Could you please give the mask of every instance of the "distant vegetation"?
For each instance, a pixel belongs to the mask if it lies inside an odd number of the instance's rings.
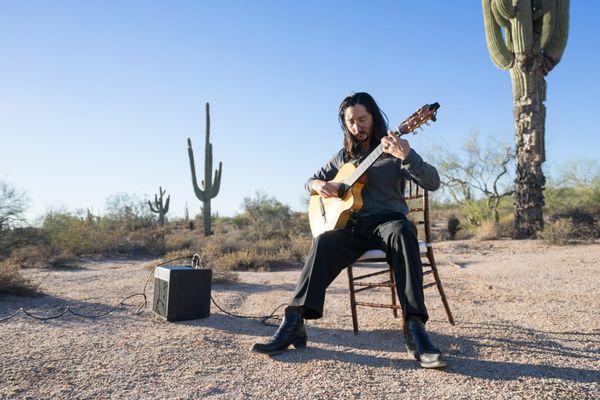
[[[204,237],[202,216],[198,215],[194,220],[183,218],[164,221],[162,228],[157,217],[150,212],[146,199],[126,193],[119,193],[107,198],[104,215],[94,215],[90,212],[50,211],[43,218],[39,227],[23,227],[23,214],[26,209],[26,197],[7,184],[1,210],[8,210],[7,204],[13,205],[0,233],[0,293],[28,294],[36,289],[19,275],[20,268],[68,268],[76,265],[79,258],[83,256],[127,257],[136,256],[174,258],[190,254],[199,253],[206,264],[217,271],[226,271],[250,269],[258,270],[284,265],[300,265],[310,246],[311,239],[306,212],[296,212],[269,195],[259,192],[243,200],[243,211],[233,217],[220,217],[213,215],[213,235]]]
[[[565,244],[580,241],[588,241],[600,238],[600,166],[596,161],[580,160],[563,165],[554,178],[550,179],[546,184],[544,213],[545,217],[545,228],[538,236],[550,244]],[[448,239],[452,236],[447,227],[452,219],[451,227],[457,224],[454,220],[459,220],[459,228],[455,235],[457,239],[475,238],[483,240],[501,238],[512,238],[514,234],[514,214],[512,197],[502,197],[496,208],[497,216],[485,196],[474,197],[469,201],[457,202],[445,196],[443,191],[434,194],[434,205],[432,206],[433,220],[440,224],[445,224],[441,238]]]
[[[125,193],[118,193],[107,198],[104,215],[95,215],[91,212],[49,211],[38,226],[27,226],[23,216],[28,204],[27,196],[6,182],[0,181],[0,294],[32,294],[37,289],[20,274],[21,268],[69,268],[76,265],[80,257],[98,256],[111,257],[126,256],[161,257],[167,259],[199,252],[207,265],[216,271],[257,270],[302,264],[312,241],[306,212],[294,212],[289,207],[266,193],[258,192],[242,201],[243,212],[231,217],[213,216],[213,235],[204,236],[202,217],[166,220],[163,227],[159,226],[158,218],[150,212],[145,198]],[[600,239],[600,171],[596,162],[582,161],[565,165],[546,186],[545,229],[539,236],[550,244],[562,244]],[[485,239],[512,238],[514,223],[511,197],[502,197],[495,208],[496,216],[485,197],[472,197],[470,202],[457,203],[436,193],[432,201],[432,212],[434,240],[465,239]]]

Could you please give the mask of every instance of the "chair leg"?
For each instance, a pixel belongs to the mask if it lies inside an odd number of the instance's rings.
[[[395,307],[397,306],[396,295],[394,286],[390,286],[391,292],[391,296],[392,304],[394,307],[392,310],[395,318],[398,318],[398,313],[396,308]],[[390,282],[395,283],[394,274],[393,276],[392,266],[388,264],[389,272]]]
[[[455,322],[451,311],[444,291],[442,285],[441,280],[439,276],[436,264],[432,252],[428,252],[428,258],[430,262],[437,288],[442,300],[449,323],[454,326]]]
[[[353,331],[356,336],[358,333],[357,309],[356,305],[354,285],[354,282],[352,270],[352,266],[351,265],[347,267],[347,271],[349,280],[350,304],[352,317]]]

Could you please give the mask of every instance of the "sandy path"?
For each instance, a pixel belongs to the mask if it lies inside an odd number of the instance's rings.
[[[360,335],[352,334],[346,276],[343,272],[329,289],[324,318],[308,325],[309,347],[270,357],[249,352],[251,345],[274,331],[254,320],[233,318],[213,308],[209,319],[166,324],[149,310],[137,317],[131,316],[141,298],[131,299],[130,304],[107,317],[92,321],[70,316],[42,323],[22,316],[0,324],[0,398],[209,398],[213,399],[286,398],[334,399],[444,398],[600,398],[600,245],[549,247],[537,242],[524,241],[466,242],[442,242],[435,247],[442,278],[458,325],[448,325],[438,294],[431,289],[426,292],[431,319],[428,328],[435,343],[446,352],[450,365],[445,371],[420,370],[405,352],[399,321],[393,319],[389,310],[359,309]],[[26,271],[49,295],[37,298],[0,297],[0,318],[21,307],[55,310],[68,303],[85,312],[106,309],[130,293],[139,292],[148,273],[145,261],[87,261],[82,269],[70,271]],[[272,272],[242,272],[238,283],[213,285],[214,296],[222,306],[236,313],[266,315],[289,296],[298,273],[298,268]],[[363,298],[380,299],[388,293],[363,294]]]

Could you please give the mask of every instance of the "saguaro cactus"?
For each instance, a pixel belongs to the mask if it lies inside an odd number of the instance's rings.
[[[166,203],[163,204],[163,197],[167,190],[162,190],[162,187],[159,186],[159,196],[155,194],[154,202],[148,201],[149,206],[152,212],[159,214],[159,225],[164,227],[165,220],[165,216],[169,209],[170,195],[166,198]]]
[[[222,171],[222,162],[219,162],[219,167],[215,170],[214,181],[212,178],[212,145],[209,140],[210,134],[210,124],[209,103],[206,103],[206,126],[205,149],[205,164],[204,173],[205,179],[202,180],[201,187],[198,186],[196,176],[194,158],[191,140],[187,139],[192,180],[194,191],[197,197],[203,204],[202,209],[204,232],[206,236],[212,234],[211,225],[211,207],[210,200],[218,195],[220,186]]]
[[[534,236],[537,231],[543,229],[542,207],[544,203],[543,191],[545,180],[541,166],[545,159],[545,123],[546,109],[544,104],[546,97],[546,87],[545,76],[559,63],[566,45],[568,34],[569,8],[569,0],[482,0],[487,47],[494,63],[499,69],[509,70],[513,89],[514,119],[516,142],[516,158],[515,199],[514,203],[516,238],[525,238]]]

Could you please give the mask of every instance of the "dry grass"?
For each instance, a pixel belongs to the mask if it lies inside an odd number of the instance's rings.
[[[189,254],[199,253],[206,265],[215,271],[268,270],[277,265],[286,265],[302,263],[309,249],[312,241],[311,236],[303,235],[292,235],[288,237],[273,238],[260,240],[254,239],[246,230],[233,228],[223,232],[216,230],[214,235],[206,237],[197,231],[176,231],[166,237],[166,247],[169,251],[165,257],[167,259]]]
[[[20,266],[8,260],[0,262],[0,294],[7,295],[13,295],[30,296],[39,294],[38,287],[29,280],[23,277],[20,271]]]
[[[514,228],[514,214],[509,214],[500,218],[500,220],[497,225],[491,220],[486,220],[482,221],[481,225],[477,228],[475,236],[476,240],[494,240],[502,238],[510,238],[513,236]]]
[[[67,254],[56,254],[51,247],[44,245],[29,245],[14,250],[8,259],[13,264],[21,268],[70,268],[77,267],[78,262],[76,258]]]
[[[544,242],[554,245],[567,245],[572,238],[572,236],[575,231],[575,227],[571,220],[567,218],[560,218],[555,221],[546,223],[543,232],[540,233],[540,236]]]

